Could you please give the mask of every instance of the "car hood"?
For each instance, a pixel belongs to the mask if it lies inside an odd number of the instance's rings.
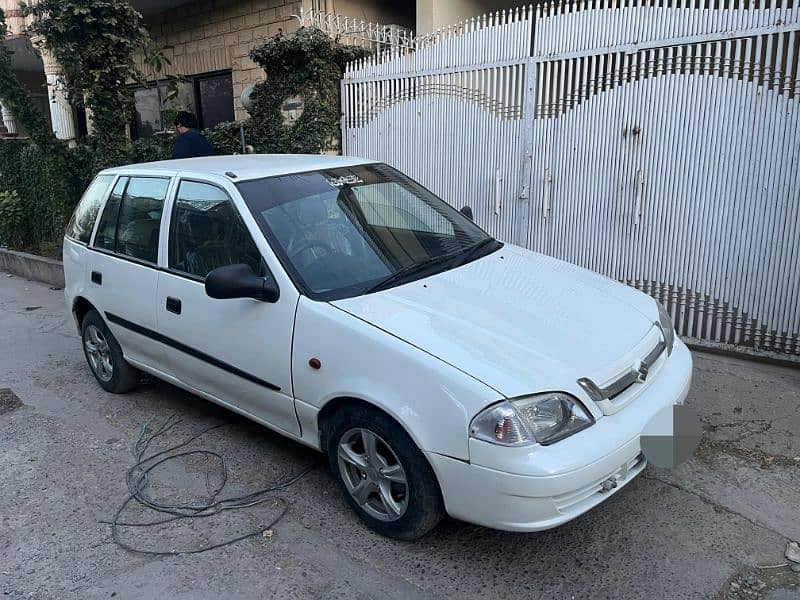
[[[335,306],[440,359],[491,387],[508,398],[551,389],[587,376],[607,371],[610,364],[623,358],[648,334],[657,318],[657,310],[653,300],[640,292],[585,269],[511,245],[506,245],[501,250],[455,269],[379,292],[332,302]]]

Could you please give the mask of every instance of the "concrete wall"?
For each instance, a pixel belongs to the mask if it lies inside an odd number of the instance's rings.
[[[525,5],[529,3],[522,0],[416,0],[416,29],[417,35],[423,35],[435,30],[458,22],[468,18],[476,17],[485,13]]]
[[[334,12],[340,15],[362,19],[365,21],[379,23],[383,25],[399,25],[413,30],[416,25],[414,3],[404,0],[380,0],[376,1],[364,0],[323,0],[320,4],[320,8],[328,12]]]
[[[156,42],[163,46],[172,46],[164,51],[173,64],[165,69],[164,74],[195,75],[214,71],[231,69],[232,73],[235,115],[237,119],[244,119],[247,115],[239,100],[242,90],[248,85],[265,79],[265,73],[248,56],[251,49],[282,31],[286,33],[296,30],[300,24],[292,15],[301,13],[301,0],[204,0],[162,12],[146,19],[147,26]]]

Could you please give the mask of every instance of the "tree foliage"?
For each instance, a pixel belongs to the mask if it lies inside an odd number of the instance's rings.
[[[95,133],[101,145],[119,145],[124,142],[125,128],[131,117],[134,105],[133,97],[128,82],[143,80],[134,60],[137,51],[149,56],[158,54],[144,25],[142,17],[127,0],[41,0],[34,4],[22,5],[26,14],[34,17],[28,29],[40,46],[50,52],[60,65],[70,102],[84,105],[92,111],[92,120]]]
[[[281,153],[318,153],[332,148],[340,133],[340,82],[347,62],[363,57],[369,52],[362,48],[344,45],[332,39],[319,29],[303,27],[291,35],[280,34],[252,51],[250,57],[266,71],[267,81],[255,85],[252,96],[251,121],[248,125],[248,138],[257,151]],[[289,124],[285,123],[282,108],[286,100],[299,95],[303,103],[302,113],[297,120]]]

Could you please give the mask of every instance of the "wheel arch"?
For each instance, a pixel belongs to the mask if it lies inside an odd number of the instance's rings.
[[[327,428],[333,415],[349,407],[362,407],[377,411],[385,415],[389,418],[406,433],[420,452],[427,457],[425,449],[418,436],[413,433],[404,422],[401,421],[397,416],[380,404],[361,398],[353,396],[343,395],[332,398],[325,403],[317,416],[317,427],[319,438],[320,448],[323,452],[327,452]]]
[[[332,398],[325,403],[317,415],[317,429],[319,437],[320,449],[325,453],[327,448],[327,429],[333,415],[349,407],[362,407],[380,411],[389,417],[408,434],[415,443],[419,447],[418,441],[403,423],[400,423],[396,417],[375,403],[353,396],[342,395]]]
[[[83,320],[88,312],[92,310],[97,310],[96,308],[89,300],[82,296],[77,296],[74,300],[72,306],[72,312],[74,316],[79,333],[81,332]]]
[[[429,466],[433,475],[442,498],[444,497],[440,475],[434,464],[430,460],[427,453],[418,439],[398,417],[375,402],[352,396],[343,395],[332,398],[325,403],[317,416],[317,426],[321,451],[327,455],[327,427],[333,415],[349,407],[362,407],[377,411],[385,415],[401,428],[409,437]]]

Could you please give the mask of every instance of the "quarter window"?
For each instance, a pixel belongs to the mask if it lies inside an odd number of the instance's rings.
[[[88,187],[75,210],[66,231],[66,236],[84,243],[89,243],[94,225],[107,190],[114,178],[114,175],[99,175]]]
[[[111,251],[115,251],[116,236],[116,228],[122,197],[129,180],[129,177],[121,177],[118,180],[107,202],[100,220],[94,242],[95,247]]]
[[[117,253],[155,264],[158,258],[159,230],[164,201],[170,179],[156,178],[131,178],[123,195],[118,219],[115,249]]]
[[[200,278],[205,278],[208,273],[218,267],[236,264],[247,264],[257,273],[264,276],[266,271],[261,256],[246,227],[227,194],[218,187],[201,182],[181,181],[171,219],[169,251],[169,268]]]

